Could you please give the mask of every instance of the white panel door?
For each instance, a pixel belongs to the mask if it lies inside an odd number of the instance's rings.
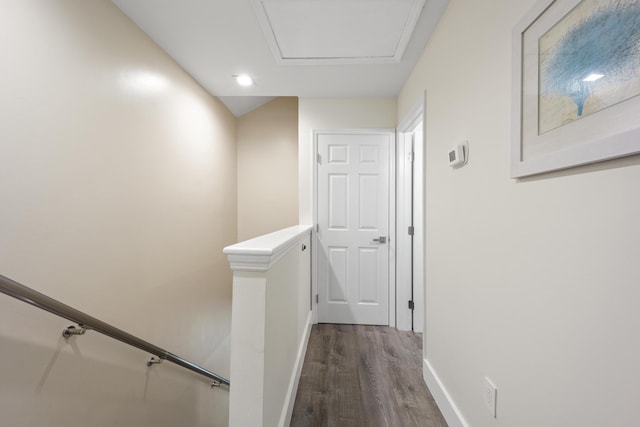
[[[394,137],[392,133],[346,133],[317,133],[318,164],[317,173],[318,192],[317,207],[319,248],[317,257],[318,275],[318,321],[322,323],[337,323],[383,325],[389,324],[389,156]]]

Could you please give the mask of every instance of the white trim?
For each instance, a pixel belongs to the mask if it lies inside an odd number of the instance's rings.
[[[406,132],[416,127],[417,123],[422,120],[423,120],[425,100],[423,96],[423,99],[419,99],[411,108],[401,121],[398,126],[398,130],[401,132]]]
[[[308,315],[305,327],[295,363],[293,375],[292,375],[285,399],[282,412],[279,423],[279,426],[288,426],[290,425],[299,382],[309,340],[312,326],[312,312],[310,311]]]
[[[317,138],[319,134],[343,134],[347,133],[360,134],[387,134],[392,138],[389,153],[389,278],[389,296],[388,319],[390,327],[396,327],[396,278],[395,273],[396,235],[396,160],[397,130],[392,128],[366,128],[362,129],[352,128],[345,129],[312,129],[313,153],[313,165],[312,186],[313,190],[312,207],[313,222],[312,241],[312,274],[311,280],[312,294],[312,320],[314,324],[318,323],[317,303],[314,296],[318,294],[317,273],[317,264],[318,242],[316,232],[316,227],[318,223],[317,201],[318,195],[318,147]]]
[[[425,202],[426,196],[425,176],[426,172],[426,153],[425,124],[422,120],[414,131],[414,155],[416,159],[414,165],[414,192],[413,209],[415,233],[413,242],[414,266],[414,282],[413,297],[415,302],[415,309],[413,313],[414,323],[414,331],[424,333],[425,329],[426,291],[426,261],[426,248],[425,244],[426,240],[426,206]]]
[[[426,356],[428,349],[427,310],[427,290],[428,278],[426,269],[427,261],[427,241],[428,237],[427,232],[427,191],[427,140],[427,110],[428,102],[427,91],[424,90],[422,99],[423,109],[422,113],[423,129],[423,142],[424,146],[423,153],[423,187],[424,191],[423,198],[423,216],[422,220],[423,236],[422,248],[424,256],[423,258],[422,271],[424,281],[423,300],[424,307],[423,314],[423,357]]]
[[[389,233],[390,235],[389,244],[389,305],[388,314],[390,327],[396,327],[396,307],[397,303],[396,296],[396,262],[397,240],[397,220],[396,213],[397,209],[396,190],[397,180],[396,176],[397,150],[397,129],[391,129],[388,131],[392,132],[392,140],[389,152]]]
[[[450,395],[447,391],[439,377],[426,358],[423,361],[423,377],[427,386],[449,427],[469,427],[469,425],[465,419]]]
[[[317,181],[318,167],[318,149],[317,134],[318,130],[312,128],[311,133],[311,139],[313,148],[312,155],[312,175],[311,180],[313,196],[312,197],[312,215],[313,219],[312,242],[313,249],[311,255],[311,270],[312,274],[311,278],[312,298],[312,320],[314,324],[318,324],[318,304],[317,299],[318,291],[317,276],[318,278],[317,258],[319,243],[317,234],[318,228],[317,200],[318,194],[318,185]]]
[[[249,240],[232,245],[224,248],[223,251],[228,257],[230,266],[233,271],[246,271],[263,272],[268,270],[272,266],[292,247],[303,240],[305,236],[311,231],[311,225],[297,225]]]
[[[397,161],[397,195],[396,202],[397,218],[396,227],[397,231],[396,260],[396,327],[400,330],[407,331],[411,331],[411,313],[406,303],[410,298],[410,286],[407,285],[410,279],[410,239],[407,228],[410,222],[407,220],[410,201],[409,189],[407,183],[410,173],[407,156],[409,155],[409,150],[411,142],[411,134],[404,131],[399,130],[397,137],[397,148],[398,152]]]
[[[416,102],[399,124],[396,142],[399,153],[406,154],[406,139],[421,123],[423,139],[414,143],[424,144],[426,131],[424,118],[425,106],[425,97]],[[398,297],[396,305],[396,327],[401,330],[411,330],[411,316],[405,301],[409,300],[411,291],[401,288],[401,283],[406,283],[405,276],[408,272],[397,270],[396,285],[396,293]],[[402,155],[397,155],[397,161],[398,171],[396,185],[398,189],[396,204],[396,209],[398,217],[396,224],[398,228],[398,237],[404,232],[404,228],[408,225],[403,216],[404,203],[409,196],[403,191],[406,187],[399,188],[406,174],[405,170],[407,165]],[[424,321],[425,313],[422,309],[420,312],[414,310],[414,330],[420,331],[424,330]],[[423,233],[421,242],[425,242],[424,229],[424,217],[415,217],[414,224],[416,231]],[[414,179],[424,180],[424,168],[425,162],[424,155],[426,151],[423,146],[423,158],[414,158],[414,162],[422,162],[421,174],[416,175]],[[407,264],[408,260],[400,258],[406,255],[396,247],[396,265]],[[414,269],[424,269],[425,259],[414,259]],[[424,301],[418,301],[414,292],[414,301],[417,307],[424,307]],[[425,295],[424,290],[416,296]],[[415,316],[417,312],[423,316]],[[415,326],[421,321],[422,325]],[[397,243],[400,243],[400,236]],[[423,215],[425,214],[423,207]],[[409,239],[401,239],[404,241]]]

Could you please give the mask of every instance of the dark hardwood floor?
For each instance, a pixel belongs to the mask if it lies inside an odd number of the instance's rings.
[[[422,339],[420,334],[398,331],[391,327],[319,324],[313,326],[300,380],[291,422],[291,427],[310,426],[364,426],[368,427],[385,426],[399,427],[408,426],[441,427],[447,426],[422,378]]]

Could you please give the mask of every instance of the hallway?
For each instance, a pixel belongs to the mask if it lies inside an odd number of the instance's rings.
[[[307,426],[414,426],[443,427],[447,426],[422,378],[422,335],[409,332],[402,332],[390,327],[346,325],[319,324],[313,326],[299,384],[291,423],[292,427]]]

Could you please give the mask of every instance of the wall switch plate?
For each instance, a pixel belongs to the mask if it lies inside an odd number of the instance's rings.
[[[495,385],[489,380],[486,376],[483,383],[483,393],[484,403],[486,407],[489,411],[493,418],[497,418],[497,389]]]

